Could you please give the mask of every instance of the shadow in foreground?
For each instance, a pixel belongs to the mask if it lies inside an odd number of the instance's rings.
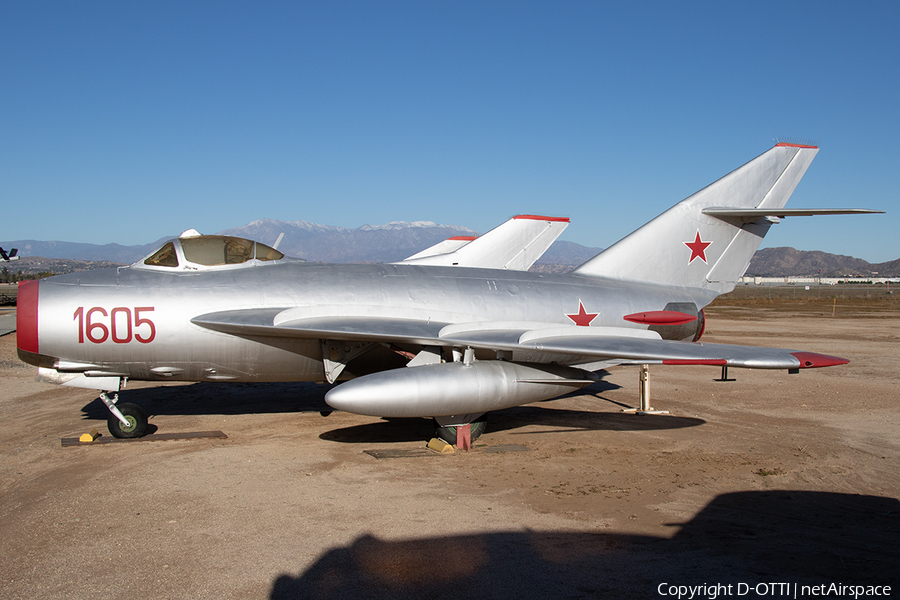
[[[720,587],[712,597],[709,587],[694,598],[779,596],[794,597],[794,588],[772,587],[771,583],[797,585],[797,597],[813,596],[801,586],[830,585],[892,586],[889,595],[897,594],[900,575],[900,501],[892,498],[805,491],[734,492],[717,497],[671,538],[594,532],[507,532],[390,542],[363,535],[350,546],[329,551],[300,576],[280,575],[273,583],[270,598],[277,600],[293,598],[517,598],[639,598],[662,597],[659,591],[677,597],[667,586],[732,585],[729,593]]]

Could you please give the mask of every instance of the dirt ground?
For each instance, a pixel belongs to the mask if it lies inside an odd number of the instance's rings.
[[[698,590],[696,597],[813,596],[807,585],[888,585],[900,590],[900,310],[832,314],[782,307],[710,309],[705,341],[786,347],[848,357],[851,364],[799,373],[732,370],[735,382],[714,382],[721,372],[713,367],[651,367],[652,404],[672,414],[637,416],[620,412],[637,401],[637,367],[612,368],[601,383],[564,398],[493,413],[475,452],[377,459],[365,451],[420,451],[433,430],[426,419],[385,420],[342,413],[320,416],[325,388],[317,385],[131,384],[121,398],[146,406],[158,433],[222,430],[228,438],[61,447],[61,437],[75,437],[95,427],[106,435],[106,410],[92,392],[34,382],[36,369],[16,361],[14,332],[0,340],[0,598],[390,598],[677,597],[677,586],[733,586]]]

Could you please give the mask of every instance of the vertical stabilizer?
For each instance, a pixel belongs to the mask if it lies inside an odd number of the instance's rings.
[[[704,209],[779,209],[785,205],[818,151],[817,147],[782,143],[682,201],[577,268],[574,272],[582,275],[704,288],[720,293],[731,291],[737,281],[744,273],[768,229],[777,219],[765,216],[742,218],[704,214]]]

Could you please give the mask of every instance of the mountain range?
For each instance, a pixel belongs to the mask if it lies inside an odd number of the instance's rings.
[[[900,275],[900,259],[881,263],[870,263],[862,259],[818,251],[802,251],[789,247],[759,249],[755,254],[746,273],[747,275],[780,277],[785,276],[817,276],[828,277],[877,275],[883,277]]]
[[[475,231],[463,226],[442,225],[427,221],[407,222],[393,222],[382,225],[364,225],[358,228],[347,228],[297,221],[261,219],[240,227],[225,230],[218,233],[252,239],[271,245],[284,233],[278,249],[290,256],[301,257],[311,261],[344,263],[359,262],[373,263],[399,261],[449,237],[478,235]],[[861,275],[900,276],[900,260],[874,264],[857,258],[816,251],[803,251],[784,247],[764,249],[756,252],[746,275],[769,276],[842,276]],[[8,264],[12,270],[33,270],[31,257],[80,261],[101,261],[128,264],[138,261],[159,246],[166,237],[150,243],[128,246],[117,244],[95,244],[52,241],[18,240],[0,242],[3,248],[18,248],[21,262]],[[562,272],[581,264],[603,249],[557,240],[536,264],[534,270]]]

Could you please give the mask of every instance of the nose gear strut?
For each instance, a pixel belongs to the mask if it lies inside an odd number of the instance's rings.
[[[112,436],[118,438],[137,438],[143,436],[148,424],[148,420],[142,408],[136,404],[130,403],[117,404],[119,395],[114,393],[111,398],[104,390],[99,397],[109,410],[111,414],[107,422],[109,430]]]

